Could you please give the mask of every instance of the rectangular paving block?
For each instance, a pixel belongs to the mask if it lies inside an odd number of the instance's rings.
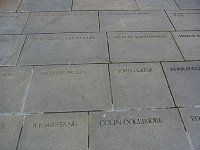
[[[25,37],[24,35],[1,35],[0,38],[0,66],[7,65],[11,66],[12,65],[16,65],[17,61],[18,58],[21,50],[24,43]]]
[[[21,130],[23,119],[23,117],[19,116],[0,116],[0,149],[3,150],[16,150],[17,145],[19,136]]]
[[[162,107],[170,107],[174,106],[174,104],[169,90],[162,70],[160,64],[157,63],[153,64],[146,63],[142,64],[114,64],[110,66],[111,72],[111,79],[112,91],[113,95],[114,107],[126,109],[127,108],[146,108],[153,107],[153,108],[157,107],[161,108]]]
[[[183,120],[185,124],[186,128],[194,148],[194,150],[199,150],[200,148],[200,141],[199,143],[200,139],[200,108],[188,108],[186,109],[180,109],[181,115],[182,113]]]
[[[0,0],[0,12],[16,12],[22,0]]]
[[[71,66],[56,66],[36,67],[34,71],[33,78],[31,83],[30,90],[28,94],[25,108],[25,112],[32,112],[30,113],[39,112],[56,112],[77,111],[100,110],[105,110],[111,108],[111,101],[108,70],[108,65],[96,65],[83,65],[77,66],[79,65]]]
[[[66,149],[75,150],[87,150],[88,148],[88,117],[87,113],[75,113],[71,114],[55,114],[37,115],[27,116],[25,120],[25,123],[23,128],[18,150],[37,150],[35,149],[42,150],[62,150]]]
[[[71,10],[72,0],[55,0],[57,1],[53,0],[23,0],[23,2],[22,2],[18,11],[22,12],[26,12],[41,11],[62,11]]]
[[[173,32],[173,35],[179,47],[182,52],[182,55],[183,53],[185,59],[188,60],[200,60],[200,32],[198,31],[188,31],[184,32]]]
[[[174,26],[177,31],[182,30],[200,30],[200,10],[182,10],[178,11],[167,11],[167,13]]]
[[[48,34],[32,35],[28,35],[25,45],[22,51],[22,54],[20,55],[19,64],[27,64],[31,65],[44,64],[42,65],[49,64],[70,64],[93,63],[105,63],[109,62],[108,49],[106,35],[105,33],[68,33],[66,34]]]
[[[73,3],[73,10],[138,10],[137,4],[136,4],[135,0],[74,0]]]
[[[128,150],[132,149],[137,150],[165,150],[163,149],[170,150],[191,150],[190,147],[189,142],[186,136],[178,111],[173,109],[167,110],[157,110],[153,111],[147,110],[148,111],[115,112],[105,113],[103,112],[99,113],[95,112],[90,114],[89,122],[90,122],[89,132],[90,136],[90,150],[106,150],[110,149],[119,150]]]
[[[69,11],[67,12],[37,12],[31,13],[30,17],[25,28],[24,33],[52,33],[71,32],[98,32],[99,30],[98,16],[98,12],[96,11]]]
[[[26,22],[28,18],[29,13],[0,13],[0,34],[21,34],[24,28]]]
[[[175,0],[177,4],[178,4],[181,9],[200,9],[200,1],[198,0]]]
[[[163,63],[164,68],[167,78],[169,82],[170,87],[174,96],[176,103],[179,106],[200,106],[200,99],[199,101],[200,93],[199,91],[200,87],[200,62],[174,62],[170,63]]]
[[[183,59],[179,50],[173,39],[172,35],[168,32],[110,32],[112,33],[108,33],[109,45],[109,49],[111,57],[111,61],[114,62],[139,62],[158,61],[178,61],[183,60]]]
[[[101,12],[100,13],[100,28],[102,32],[109,31],[174,31],[174,29],[167,17],[164,11],[103,11]]]
[[[0,70],[0,113],[16,113],[21,111],[22,104],[27,86],[29,80],[31,75],[31,67],[1,67]]]

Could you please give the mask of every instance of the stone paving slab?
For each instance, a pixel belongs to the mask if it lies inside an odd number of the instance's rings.
[[[177,110],[170,109],[170,110],[141,111],[125,112],[121,112],[103,113],[105,112],[97,113],[90,113],[90,120],[89,118],[90,125],[89,129],[90,137],[90,150],[106,150],[110,149],[121,150],[128,150],[132,149],[143,150],[158,150],[162,149],[179,150],[191,150],[190,146],[179,115]]]
[[[0,113],[16,113],[21,111],[22,104],[27,86],[31,73],[31,67],[2,67],[4,68],[0,68]]]
[[[52,33],[71,32],[98,32],[99,30],[98,16],[98,12],[96,11],[70,11],[66,12],[37,12],[31,13],[30,17],[23,33]]]
[[[199,90],[200,86],[200,62],[174,62],[170,63],[163,63],[165,72],[171,89],[175,99],[177,105],[180,106],[200,106],[200,102],[199,100],[200,94]]]
[[[27,97],[27,100],[25,108],[25,112],[33,113],[36,112],[55,112],[78,111],[101,110],[111,109],[111,101],[108,70],[108,65],[98,65],[64,66],[54,66],[36,67],[34,72],[33,77],[30,88],[30,91]]]
[[[111,72],[111,78],[113,99],[114,107],[125,109],[130,108],[155,108],[170,107],[174,106],[174,103],[171,96],[162,70],[160,64],[157,63],[153,64],[146,63],[144,64],[114,64],[110,66]]]
[[[106,34],[104,33],[70,33],[66,34],[48,34],[32,35],[28,35],[24,48],[23,48],[21,56],[19,60],[19,64],[27,65],[35,65],[60,64],[68,64],[95,63],[105,63],[109,62],[108,50],[107,43]]]
[[[21,34],[24,28],[26,22],[28,18],[29,13],[0,13],[0,34]]]
[[[200,109],[198,108],[192,108],[188,109],[188,108],[186,109],[180,109],[181,115],[182,113],[183,120],[185,124],[187,131],[188,132],[191,139],[191,141],[194,147],[194,150],[198,150],[200,149],[200,145],[199,141],[200,137]]]
[[[63,150],[67,148],[67,149],[74,150],[87,150],[88,148],[88,118],[87,113],[75,113],[73,114],[55,114],[41,115],[37,115],[27,116],[25,122],[22,133],[18,150],[37,150],[35,149],[44,150]]]
[[[0,3],[0,12],[16,12],[22,0],[1,0]]]
[[[200,1],[198,0],[175,0],[181,9],[200,9]]]
[[[138,7],[135,1],[133,0],[74,0],[73,3],[73,10],[138,10]]]
[[[42,11],[64,11],[71,10],[72,2],[72,0],[55,0],[57,1],[53,0],[23,0],[22,5],[21,3],[19,10],[17,10],[21,12],[25,12]]]
[[[22,127],[23,117],[19,116],[0,116],[0,144],[1,150],[16,150],[18,140],[21,128]]]
[[[174,36],[177,43],[184,56],[185,59],[188,60],[200,60],[200,32],[198,31],[189,31],[187,32],[173,32],[173,36]]]
[[[183,59],[180,52],[179,52],[178,48],[173,39],[172,35],[168,32],[110,32],[112,33],[108,33],[109,41],[109,49],[111,57],[111,61],[114,62],[139,62],[158,61],[182,61]]]
[[[167,13],[170,19],[175,27],[175,28],[177,31],[188,30],[200,30],[200,10],[183,10],[179,11],[167,11]]]

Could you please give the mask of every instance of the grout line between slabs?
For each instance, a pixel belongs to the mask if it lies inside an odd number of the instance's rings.
[[[90,125],[90,118],[89,117],[90,113],[88,111],[88,150],[90,150],[90,131],[89,133]]]
[[[21,33],[22,35],[23,33],[25,28],[30,17],[31,13],[31,11],[28,16],[23,29]]]
[[[112,63],[111,60],[110,47],[108,34],[106,31],[106,36],[107,40],[106,38],[107,42],[108,53],[109,59],[109,63]]]
[[[137,6],[138,10],[138,11],[142,11],[139,6],[137,0],[134,0]]]
[[[16,150],[18,150],[19,146],[19,143],[20,141],[23,128],[24,127],[25,119],[26,116],[23,116],[23,120],[20,132],[17,143]]]
[[[111,102],[112,106],[112,111],[113,109],[113,103],[114,105],[113,96],[112,85],[111,80],[111,76],[110,65],[108,63],[108,67],[109,79],[110,93]]]
[[[23,0],[21,0],[21,1],[16,10],[16,14],[17,13],[22,4]]]
[[[179,9],[180,10],[181,10],[180,6],[178,4],[176,1],[177,0],[174,0],[174,2],[177,6]]]
[[[71,11],[73,11],[74,0],[71,0],[72,4],[71,5]]]
[[[100,19],[100,11],[98,11],[98,21],[99,25],[98,23],[99,28],[99,32],[101,32],[101,28]]]
[[[165,10],[164,11],[164,12],[170,22],[176,32],[176,29],[170,18]]]

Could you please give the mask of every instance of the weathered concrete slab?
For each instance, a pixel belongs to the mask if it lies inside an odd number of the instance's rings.
[[[175,43],[171,34],[167,32],[113,32],[108,34],[109,38],[109,48],[111,56],[111,61],[114,62],[139,62],[158,61],[174,61],[183,60],[183,59]]]
[[[20,3],[21,3],[22,0],[1,0],[0,3],[0,12],[16,12],[18,8]]]
[[[200,10],[183,10],[179,11],[167,11],[167,13],[170,19],[175,27],[175,28],[177,31],[188,30],[200,30]]]
[[[172,63],[164,63],[164,69],[166,73],[169,83],[177,105],[180,106],[200,106],[200,100],[199,102],[200,92],[199,93],[200,85],[200,62],[176,62]]]
[[[25,28],[24,33],[52,33],[71,32],[98,32],[99,30],[98,15],[97,11],[70,11],[66,12],[37,12],[31,13],[30,17]]]
[[[21,34],[24,28],[26,22],[28,18],[29,13],[0,13],[0,34]]]
[[[104,12],[100,12],[100,28],[102,32],[109,31],[174,31],[174,29],[167,17],[165,13],[162,11],[102,11]]]
[[[108,69],[107,65],[83,65],[79,66],[75,66],[56,66],[36,67],[34,72],[29,94],[28,94],[26,103],[25,112],[56,112],[77,111],[100,110],[111,109],[111,101],[109,81]]]
[[[2,67],[4,68],[0,68],[0,113],[16,113],[21,111],[22,104],[29,78],[30,78],[31,72],[31,67],[8,67]]]
[[[200,1],[198,0],[175,0],[181,9],[200,9]]]
[[[27,39],[20,58],[19,60],[19,64],[29,64],[33,65],[38,64],[67,64],[96,63],[105,63],[109,62],[108,50],[107,43],[106,34],[104,33],[70,33],[66,34],[53,34],[29,35]]]
[[[179,150],[191,150],[180,117],[177,110],[169,109],[171,110],[139,111],[128,112],[96,113],[90,113],[90,131],[89,129],[90,137],[90,150],[106,150],[110,149],[121,150],[128,150],[132,149],[141,150],[158,150],[162,149]]]
[[[39,149],[42,150],[62,150],[68,148],[66,149],[75,150],[87,150],[88,148],[88,117],[87,113],[75,113],[73,114],[55,114],[39,115],[27,116],[25,122],[22,133],[19,146],[19,150],[26,150],[24,149],[33,150]]]

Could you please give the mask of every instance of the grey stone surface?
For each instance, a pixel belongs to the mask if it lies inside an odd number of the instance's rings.
[[[37,150],[35,149],[42,150],[62,150],[66,149],[75,150],[87,150],[88,148],[88,117],[87,113],[75,113],[73,114],[55,114],[37,115],[27,116],[25,122],[22,133],[18,150]]]
[[[109,48],[111,56],[111,61],[114,62],[138,62],[157,61],[174,61],[183,60],[183,59],[175,43],[171,34],[167,32],[113,32],[108,34],[109,36]]]
[[[174,29],[167,17],[164,11],[103,11],[101,12],[100,13],[100,28],[102,32],[109,31],[174,31]]]
[[[200,9],[200,1],[198,0],[175,0],[181,9]]]
[[[167,11],[167,13],[170,19],[175,27],[175,28],[177,31],[182,30],[200,30],[200,10],[182,10],[178,11]]]
[[[31,74],[31,67],[8,67],[2,67],[4,68],[0,68],[0,113],[13,113],[20,112],[21,110],[23,99],[25,95],[26,88]]]
[[[21,56],[19,60],[19,64],[44,64],[42,65],[49,64],[66,64],[70,63],[70,64],[93,63],[104,63],[109,61],[106,34],[104,33],[69,33],[67,34],[50,34],[44,35],[46,34],[36,35],[29,35],[26,41],[26,43],[22,52]]]
[[[200,85],[200,62],[175,62],[173,63],[163,63],[165,72],[166,72],[167,77],[173,94],[177,105],[180,106],[200,106],[200,100],[199,102],[200,92],[199,93]]]
[[[185,59],[188,60],[200,60],[200,32],[198,31],[190,31],[186,32],[173,32],[173,34],[178,45],[183,54]]]
[[[74,0],[73,5],[73,10],[138,10],[138,8],[136,2],[133,0]]]
[[[166,149],[171,150],[191,150],[180,117],[177,110],[170,109],[168,110],[143,111],[123,112],[119,112],[103,113],[105,112],[97,113],[90,113],[90,126],[89,130],[90,136],[90,150],[106,150],[110,149],[121,150],[128,150],[132,149],[137,150],[162,150]]]
[[[187,131],[194,147],[194,150],[199,150],[200,148],[200,141],[199,143],[200,139],[200,108],[188,108],[186,109],[180,109],[181,115],[182,113],[183,120],[185,124]]]
[[[31,13],[30,17],[25,28],[24,33],[52,33],[71,32],[98,32],[99,30],[98,15],[97,11],[75,11],[71,12],[70,11],[66,12],[37,12]]]
[[[29,13],[0,13],[0,34],[21,34],[24,28],[26,22],[28,18]]]
[[[3,150],[16,150],[18,140],[21,128],[22,127],[23,117],[19,116],[0,116],[0,149]]]
[[[111,108],[111,102],[110,89],[109,82],[108,69],[107,65],[100,65],[85,65],[77,66],[79,65],[71,66],[56,66],[36,67],[34,72],[29,94],[28,94],[25,108],[25,112],[56,112],[77,111],[100,110],[105,110]]]
[[[18,57],[19,57],[19,54],[22,48],[25,38],[25,36],[21,35],[1,35],[0,38],[0,66],[7,65],[16,65]]]
[[[23,0],[22,5],[21,3],[19,10],[17,10],[21,12],[25,12],[42,11],[62,11],[71,10],[72,0]]]
[[[114,107],[127,109],[125,108],[145,108],[149,107],[153,108],[157,107],[161,108],[162,107],[170,107],[174,106],[174,103],[171,96],[162,70],[160,64],[157,63],[153,64],[146,63],[144,64],[115,64],[111,65],[110,70],[111,68],[111,79],[113,95]]]
[[[1,0],[0,3],[0,12],[17,12],[15,11],[19,8],[18,7],[22,0]]]

